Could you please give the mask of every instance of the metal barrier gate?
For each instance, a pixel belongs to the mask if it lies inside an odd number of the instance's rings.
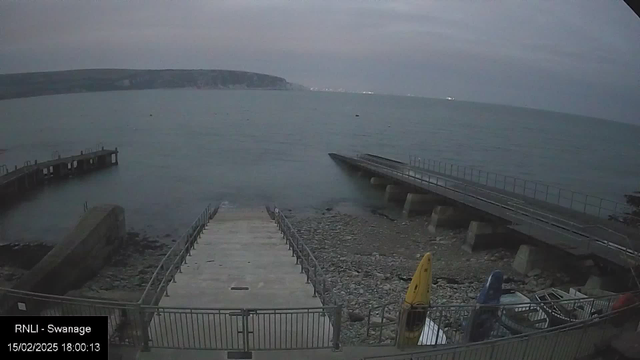
[[[339,333],[341,307],[331,307],[278,309],[201,309],[154,307],[143,307],[143,311],[153,314],[149,325],[145,350],[152,348],[201,349],[238,351],[304,349],[339,349]]]

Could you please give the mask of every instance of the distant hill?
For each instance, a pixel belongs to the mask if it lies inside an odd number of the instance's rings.
[[[6,99],[70,93],[171,88],[231,89],[307,90],[304,86],[287,82],[284,78],[264,74],[249,72],[225,70],[144,70],[122,69],[86,69],[80,70],[6,74],[0,74],[0,100]]]

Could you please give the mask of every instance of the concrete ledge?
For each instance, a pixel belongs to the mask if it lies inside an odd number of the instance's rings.
[[[547,248],[539,248],[529,245],[521,245],[513,262],[512,267],[521,274],[526,274],[536,268],[541,269],[548,265],[561,261],[565,258],[566,254],[558,250]]]
[[[379,177],[372,177],[370,180],[371,185],[388,185],[393,184],[393,180],[387,178]]]
[[[400,201],[405,201],[408,191],[405,187],[394,185],[387,185],[384,198],[385,202]]]
[[[507,239],[507,229],[503,226],[499,226],[487,223],[476,221],[471,221],[469,226],[465,243],[462,247],[464,250],[470,253],[474,251],[495,247],[499,247],[503,245]]]
[[[413,214],[428,213],[432,211],[437,205],[438,201],[442,201],[442,198],[434,194],[429,194],[407,193],[405,203],[403,209],[403,215],[407,217]]]
[[[126,235],[124,209],[116,205],[101,205],[89,209],[80,220],[74,229],[40,261],[37,265],[14,285],[12,289],[26,291],[58,295],[63,295],[71,290],[79,287],[98,273],[109,260],[114,252],[122,243]],[[0,309],[4,312],[18,310],[14,299],[5,298],[0,301]],[[35,311],[27,305],[27,312]]]
[[[610,276],[603,276],[591,275],[588,279],[586,283],[583,288],[591,290],[599,290],[612,291],[616,291],[618,286],[619,281],[616,277]]]
[[[433,210],[428,227],[428,231],[433,234],[437,232],[437,228],[455,228],[464,227],[468,225],[470,221],[467,215],[459,209],[449,206],[436,206]]]

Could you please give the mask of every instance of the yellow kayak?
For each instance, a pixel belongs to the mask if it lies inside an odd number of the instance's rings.
[[[430,302],[430,298],[432,282],[432,258],[431,253],[425,253],[414,274],[406,294],[403,308],[407,314],[402,334],[403,338],[399,339],[403,345],[413,346],[417,345],[426,321],[426,312],[424,307],[428,306]]]

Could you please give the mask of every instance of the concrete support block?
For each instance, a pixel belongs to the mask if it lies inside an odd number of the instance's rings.
[[[437,228],[455,228],[467,226],[469,223],[469,219],[467,215],[459,209],[449,206],[436,206],[433,210],[428,227],[428,231],[433,234],[437,232]]]
[[[616,278],[611,276],[605,276],[591,275],[588,279],[586,283],[583,288],[591,290],[596,290],[615,291],[617,286],[618,282]]]
[[[534,269],[543,267],[545,263],[545,253],[542,249],[529,245],[521,245],[513,262],[512,267],[521,274],[525,275]]]
[[[432,211],[437,204],[437,202],[442,199],[436,195],[432,194],[426,194],[408,193],[406,196],[405,203],[403,209],[403,216],[407,217],[413,214],[428,213]]]
[[[385,196],[384,198],[385,202],[400,201],[405,201],[408,193],[407,189],[401,186],[393,185],[387,185],[385,192]]]
[[[479,250],[502,246],[507,239],[507,231],[506,227],[477,221],[471,221],[469,226],[465,243],[462,247],[464,250],[470,253],[474,251]]]
[[[64,164],[60,164],[57,168],[58,169],[58,173],[56,176],[60,177],[64,177],[68,176],[68,164],[66,163],[62,163]],[[55,172],[54,173],[55,175]]]
[[[394,182],[390,179],[381,177],[372,177],[370,180],[371,185],[389,185],[393,183]]]

